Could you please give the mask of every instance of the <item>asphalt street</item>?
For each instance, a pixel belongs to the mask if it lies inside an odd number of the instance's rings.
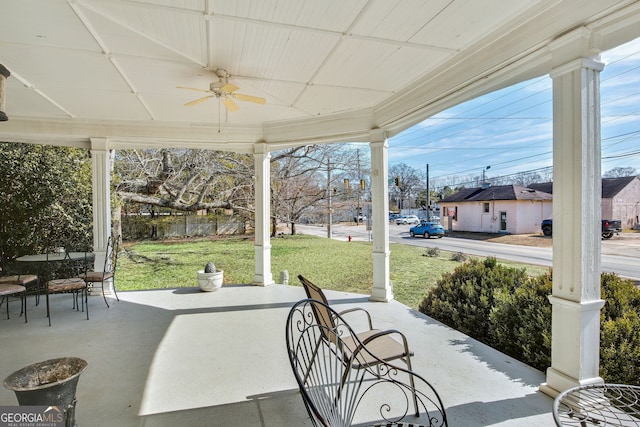
[[[390,242],[425,247],[437,247],[443,250],[481,256],[493,256],[500,259],[523,263],[546,266],[552,266],[552,248],[534,247],[446,237],[439,239],[412,238],[409,234],[409,226],[400,226],[390,223],[389,230]],[[602,242],[602,248],[601,267],[603,272],[613,272],[621,276],[640,281],[640,234],[623,233],[613,238]],[[332,224],[332,238],[337,240],[348,241],[350,235],[352,241],[371,241],[372,237],[371,231],[367,230],[366,224],[354,225]],[[328,237],[327,225],[307,225],[295,224],[298,233],[324,237]]]

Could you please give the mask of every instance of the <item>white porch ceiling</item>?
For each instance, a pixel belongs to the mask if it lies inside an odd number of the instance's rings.
[[[370,130],[380,128],[391,136],[456,103],[524,79],[549,72],[551,68],[587,52],[593,55],[640,36],[640,6],[637,1],[591,0],[141,0],[0,0],[0,62],[13,74],[6,82],[6,111],[10,121],[0,123],[0,140],[68,144],[88,146],[90,137],[109,138],[112,147],[158,146],[207,147],[252,152],[254,142],[265,141],[272,149],[315,142],[367,141]],[[228,71],[239,92],[266,98],[266,105],[237,101],[240,110],[228,113],[215,99],[190,107],[183,104],[207,94],[175,88],[181,86],[207,89],[218,68]],[[573,31],[587,36],[587,42],[572,52],[555,52],[548,44]]]

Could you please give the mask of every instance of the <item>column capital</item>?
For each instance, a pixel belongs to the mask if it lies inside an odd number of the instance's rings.
[[[561,65],[554,67],[549,74],[552,79],[566,74],[578,70],[585,69],[589,69],[598,72],[602,71],[604,67],[604,63],[599,61],[599,56],[595,57],[589,58],[578,58],[570,61]]]
[[[254,154],[258,155],[259,154],[266,155],[270,156],[270,152],[268,148],[268,144],[267,143],[263,141],[259,141],[259,142],[254,143]]]
[[[107,151],[110,149],[109,142],[108,138],[102,137],[92,137],[90,138],[91,146],[91,150],[94,151],[94,150],[98,151]]]
[[[387,141],[386,132],[382,129],[377,128],[375,129],[370,130],[369,134],[369,138],[371,143],[386,143]]]

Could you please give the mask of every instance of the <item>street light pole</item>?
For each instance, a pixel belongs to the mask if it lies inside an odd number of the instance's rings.
[[[482,181],[481,185],[483,186],[484,185],[486,180],[485,173],[486,170],[490,169],[491,166],[485,166],[487,167],[482,170]]]

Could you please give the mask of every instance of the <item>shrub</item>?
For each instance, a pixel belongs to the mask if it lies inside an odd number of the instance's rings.
[[[495,258],[491,257],[483,261],[473,259],[456,268],[452,273],[445,274],[419,306],[420,311],[481,341],[489,344],[490,322],[490,314],[495,304],[494,299],[497,292],[502,291],[510,293],[526,281],[527,276],[524,269],[509,268],[496,263]]]
[[[551,272],[528,280],[512,292],[501,290],[496,294],[495,305],[491,313],[491,329],[492,345],[503,352],[528,364],[539,370],[543,370],[550,366],[551,358],[551,304],[547,298],[552,292],[552,283]]]
[[[437,247],[433,247],[431,248],[427,248],[425,252],[424,256],[433,257],[438,257],[440,253],[440,249]]]
[[[601,321],[614,320],[623,317],[624,313],[630,310],[637,310],[640,306],[640,289],[636,288],[631,280],[623,279],[613,273],[603,273],[601,276],[601,298],[606,301],[605,305],[601,312]]]
[[[625,313],[620,317],[614,320],[606,320],[601,325],[600,364],[600,376],[607,382],[640,385],[640,367],[637,362],[640,358],[640,318],[636,309]]]
[[[607,382],[640,385],[640,367],[637,362],[640,358],[640,289],[636,288],[631,280],[623,279],[613,273],[604,273],[602,277],[602,297],[606,302],[601,312],[600,376]]]
[[[444,275],[419,306],[420,311],[537,369],[544,370],[551,364],[551,305],[547,298],[552,292],[551,272],[534,278],[527,278],[524,271],[497,265],[495,258],[489,258],[483,262],[473,260],[458,267],[453,273]],[[637,362],[640,358],[640,290],[630,281],[611,273],[601,275],[601,296],[606,302],[601,315],[600,375],[606,382],[640,385],[640,366]]]
[[[465,262],[467,261],[467,257],[464,253],[460,252],[455,252],[457,253],[453,253],[451,257],[451,260],[461,262]]]

